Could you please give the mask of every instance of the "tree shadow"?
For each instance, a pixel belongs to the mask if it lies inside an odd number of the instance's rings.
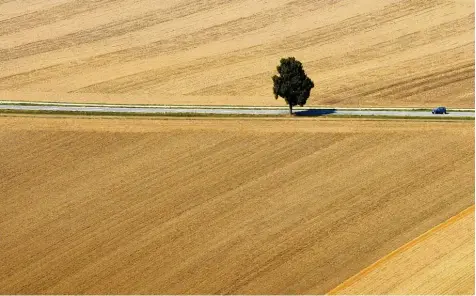
[[[336,109],[309,109],[307,110],[294,112],[295,116],[321,116],[335,113],[336,111]]]

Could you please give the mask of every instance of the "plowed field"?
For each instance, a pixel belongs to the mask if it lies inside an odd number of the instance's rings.
[[[329,291],[368,266],[434,227],[474,204],[474,122],[455,122],[276,119],[108,119],[0,117],[0,294],[226,294],[321,294]],[[474,273],[465,278],[474,281]],[[432,280],[422,277],[414,280]]]
[[[43,100],[89,102],[188,104],[283,105],[283,101],[275,102],[272,95],[271,77],[281,57],[294,56],[303,62],[307,73],[317,83],[308,102],[312,105],[345,106],[423,106],[474,107],[474,0],[340,0],[311,1],[307,0],[173,0],[120,0],[110,1],[88,0],[32,0],[24,1],[2,0],[0,5],[0,88],[2,99]]]

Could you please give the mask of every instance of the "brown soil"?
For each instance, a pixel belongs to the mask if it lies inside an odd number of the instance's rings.
[[[0,294],[266,294],[322,294],[431,228],[474,204],[474,122],[454,122],[338,120],[260,119],[133,119],[41,118],[16,116],[0,118],[0,234]]]

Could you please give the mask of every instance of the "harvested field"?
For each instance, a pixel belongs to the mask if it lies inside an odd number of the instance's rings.
[[[268,105],[285,103],[274,101],[271,89],[271,77],[281,57],[295,56],[304,63],[306,71],[316,84],[309,101],[309,105],[344,106],[421,106],[474,107],[474,0],[389,0],[385,1],[357,0],[326,0],[320,1],[298,0],[182,0],[166,1],[154,0],[82,1],[64,0],[59,1],[43,0],[15,1],[6,0],[0,2],[0,88],[2,99],[17,97],[25,101],[29,95],[34,100],[123,103]]]
[[[474,271],[475,267],[474,246],[474,231],[474,205],[453,217],[397,250],[334,289],[331,294],[358,295],[408,294],[417,295],[452,295],[457,294],[474,295],[475,291]]]
[[[0,121],[0,223],[0,294],[227,294],[319,294],[327,292],[371,264],[432,228],[474,204],[474,122],[381,121],[322,119],[130,119],[122,118],[102,119],[19,116],[1,116]]]

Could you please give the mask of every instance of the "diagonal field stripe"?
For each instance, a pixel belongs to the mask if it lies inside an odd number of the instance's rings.
[[[354,284],[366,275],[373,271],[397,255],[398,255],[413,247],[419,243],[431,237],[434,233],[439,231],[453,224],[459,220],[475,212],[475,205],[471,206],[445,221],[432,228],[421,235],[405,244],[388,254],[383,257],[346,280],[325,294],[330,295],[334,295],[338,294],[343,290]]]

